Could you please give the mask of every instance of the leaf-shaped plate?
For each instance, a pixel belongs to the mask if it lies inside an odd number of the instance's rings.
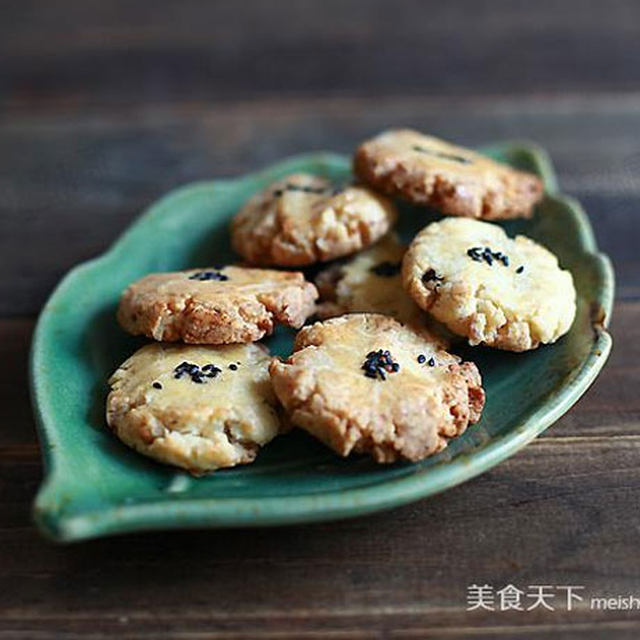
[[[138,530],[169,528],[272,525],[349,517],[399,505],[447,489],[483,472],[517,451],[566,412],[586,390],[606,361],[612,343],[605,327],[611,311],[614,281],[609,259],[598,253],[588,219],[577,202],[559,194],[547,154],[530,143],[505,143],[483,149],[496,159],[537,173],[544,178],[547,194],[531,220],[505,223],[509,233],[521,231],[547,245],[574,274],[579,298],[577,318],[570,333],[555,344],[522,355],[477,348],[464,353],[479,364],[488,396],[483,419],[438,455],[420,463],[378,466],[362,456],[342,459],[300,431],[276,439],[263,450],[254,464],[218,472],[200,479],[150,461],[126,448],[104,427],[104,408],[109,374],[144,341],[124,334],[115,323],[115,310],[120,292],[128,283],[150,272],[196,267],[233,260],[229,247],[228,224],[231,216],[250,195],[273,180],[294,171],[317,172],[341,182],[350,179],[350,159],[329,153],[315,153],[293,157],[247,177],[192,184],[174,191],[149,208],[105,254],[72,270],[54,291],[41,314],[33,340],[31,360],[32,396],[47,473],[34,505],[35,519],[42,532],[56,540],[67,541]],[[403,205],[399,231],[407,241],[432,218],[433,214]],[[282,330],[267,341],[274,352],[285,355],[290,351],[292,331]]]

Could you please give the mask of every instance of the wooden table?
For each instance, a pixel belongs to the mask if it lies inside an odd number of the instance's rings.
[[[555,611],[467,611],[469,585],[581,585],[588,596],[640,595],[639,510],[640,466],[640,261],[638,252],[640,200],[640,5],[632,0],[595,3],[510,0],[442,3],[329,0],[325,2],[102,2],[90,0],[51,3],[3,2],[0,23],[0,402],[0,638],[56,639],[65,637],[294,638],[444,637],[451,638],[638,638],[640,611],[592,610],[586,598],[570,612],[556,600]],[[618,278],[612,359],[594,386],[569,414],[520,453],[483,476],[436,497],[388,512],[349,521],[276,529],[146,534],[60,547],[43,540],[32,526],[29,509],[41,476],[41,463],[27,394],[26,359],[35,318],[50,289],[69,267],[102,251],[146,205],[171,188],[190,181],[245,172],[292,153],[321,148],[349,152],[358,140],[389,125],[410,125],[472,145],[505,138],[531,138],[550,150],[564,190],[585,203],[601,246],[614,260]]]

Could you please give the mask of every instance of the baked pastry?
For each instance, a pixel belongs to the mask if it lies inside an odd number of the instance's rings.
[[[354,171],[358,178],[376,190],[391,196],[399,196],[414,204],[432,206],[445,214],[490,220],[531,216],[533,205],[543,197],[543,186],[541,180],[532,174],[514,169],[473,151],[412,130],[389,130],[364,143],[357,149],[354,159]]]
[[[135,450],[158,461],[180,467],[196,475],[253,461],[260,448],[281,432],[276,400],[268,375],[269,353],[262,345],[250,344],[217,347],[205,346],[171,345],[154,343],[140,349],[119,367],[109,380],[111,391],[107,400],[106,421],[117,437]]]
[[[455,333],[467,337],[471,345],[481,344],[512,351],[523,351],[536,348],[540,343],[552,343],[569,331],[576,313],[576,294],[571,274],[559,266],[556,256],[544,247],[521,234],[512,240],[499,225],[469,219],[449,218],[429,225],[415,237],[403,259],[403,281],[406,289],[420,307],[426,310]]]
[[[484,394],[479,373],[474,363],[463,363],[418,332],[387,316],[376,314],[349,314],[305,327],[298,333],[292,355],[285,361],[274,359],[269,369],[276,394],[286,410],[292,423],[304,429],[344,457],[353,452],[370,454],[377,462],[386,463],[402,459],[418,461],[443,449],[449,439],[462,434],[469,423],[478,422],[484,403]]]
[[[372,247],[345,261],[341,261],[328,267],[316,276],[315,282],[320,294],[320,302],[317,306],[316,315],[322,319],[338,316],[346,313],[367,312],[387,315],[424,333],[426,337],[440,342],[444,348],[447,344],[442,327],[438,327],[429,315],[420,308],[403,288],[401,271],[402,261],[406,248],[398,239],[394,233],[390,233]]]
[[[276,323],[299,328],[314,311],[318,294],[314,285],[306,281],[301,273],[230,266],[218,266],[207,269],[151,274],[130,285],[122,295],[117,316],[122,327],[133,335],[141,334],[159,341],[171,342],[178,341],[196,344],[220,344],[252,342],[272,333]]]
[[[348,255],[369,246],[386,234],[396,221],[397,213],[393,204],[386,198],[362,186],[348,186],[337,189],[327,178],[302,173],[290,175],[271,185],[250,199],[232,220],[231,233],[233,248],[248,262],[255,265],[303,266]]]

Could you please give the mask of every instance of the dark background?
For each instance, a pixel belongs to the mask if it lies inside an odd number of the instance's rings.
[[[78,0],[63,2],[0,2],[0,408],[0,638],[99,637],[109,632],[126,637],[155,638],[164,630],[172,637],[439,637],[463,638],[530,637],[637,637],[640,612],[542,611],[491,614],[465,611],[468,583],[582,585],[595,595],[640,594],[637,491],[640,486],[639,318],[640,100],[640,3],[633,1],[349,1],[105,2]],[[42,472],[27,395],[26,356],[35,318],[53,285],[71,265],[102,252],[144,207],[169,189],[189,181],[239,174],[293,153],[321,148],[349,152],[360,139],[391,125],[410,125],[470,146],[509,137],[535,140],[550,151],[564,190],[584,202],[600,245],[614,260],[619,284],[612,328],[616,346],[608,366],[586,397],[561,421],[523,451],[485,475],[440,496],[383,514],[339,523],[265,530],[156,533],[57,548],[39,537],[30,522],[29,506]]]

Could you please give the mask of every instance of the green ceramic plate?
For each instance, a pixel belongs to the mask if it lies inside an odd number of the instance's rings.
[[[278,438],[265,448],[254,464],[198,479],[152,462],[122,446],[105,428],[103,414],[108,375],[143,342],[124,334],[116,324],[114,312],[120,292],[130,282],[149,272],[201,266],[231,260],[227,227],[229,219],[248,196],[275,179],[293,171],[319,172],[337,180],[349,180],[349,159],[325,152],[294,157],[243,178],[192,184],[168,194],[141,216],[107,253],[72,270],[52,294],[41,315],[32,345],[31,376],[33,401],[47,473],[34,505],[35,520],[43,533],[56,540],[68,541],[138,530],[197,527],[259,526],[350,517],[398,505],[442,491],[481,473],[517,451],[566,412],[586,390],[604,364],[612,343],[605,327],[611,311],[614,280],[609,260],[597,251],[589,221],[577,201],[558,194],[554,174],[546,154],[530,144],[503,143],[483,150],[497,159],[542,175],[548,193],[532,220],[506,223],[509,232],[523,231],[551,248],[575,277],[579,299],[577,318],[571,332],[557,343],[524,355],[477,349],[464,354],[478,363],[485,382],[487,401],[482,421],[452,443],[444,452],[422,463],[378,466],[364,458],[341,459],[300,431]],[[407,240],[435,216],[403,205],[400,230]],[[281,331],[268,341],[275,353],[288,354],[292,333]]]

